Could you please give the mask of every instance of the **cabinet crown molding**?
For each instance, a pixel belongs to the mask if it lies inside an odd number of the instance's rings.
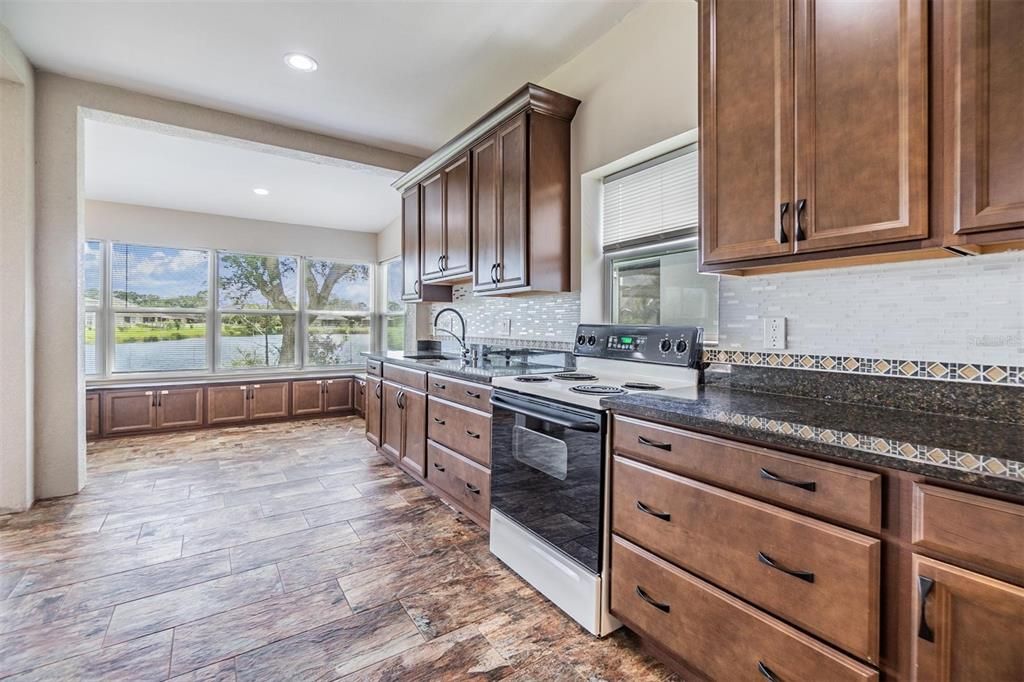
[[[392,187],[403,192],[441,169],[446,163],[494,130],[499,124],[522,111],[526,110],[569,121],[572,120],[581,101],[532,83],[526,83],[523,87],[516,91],[405,174],[392,183]]]

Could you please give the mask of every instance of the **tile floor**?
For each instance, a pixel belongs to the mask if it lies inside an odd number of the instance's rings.
[[[41,502],[24,514],[0,517],[0,678],[22,680],[414,680],[662,680],[672,677],[661,665],[639,652],[635,638],[624,630],[605,640],[593,639],[488,553],[485,533],[377,455],[363,437],[363,421],[349,417],[102,441],[89,445],[89,483],[78,496]]]

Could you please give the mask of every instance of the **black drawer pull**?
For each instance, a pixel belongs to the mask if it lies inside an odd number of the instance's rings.
[[[441,390],[445,390],[446,389],[446,385],[441,383],[434,382],[433,385],[436,388]]]
[[[760,562],[772,568],[810,583],[815,581],[814,573],[800,570],[789,569],[777,563],[764,553],[759,551],[757,557]]]
[[[672,447],[670,443],[659,442],[657,441],[653,441],[641,435],[637,437],[640,444],[660,449],[667,451],[671,451]]]
[[[785,217],[788,212],[790,206],[789,202],[780,203],[779,220],[779,231],[778,242],[781,244],[785,244],[789,241],[788,236],[785,230]]]
[[[481,394],[479,392],[475,392],[468,390],[466,390],[466,395],[471,398],[477,399],[481,398]]]
[[[474,494],[479,495],[481,490],[477,487],[467,482],[465,485],[467,491]]]
[[[919,620],[918,637],[929,642],[934,642],[934,632],[927,622],[926,607],[927,599],[934,586],[934,580],[924,576],[918,576],[919,606]]]
[[[636,508],[640,511],[644,513],[655,517],[665,521],[670,521],[671,517],[670,513],[656,511],[652,509],[637,499]]]
[[[648,595],[644,589],[638,585],[637,585],[635,589],[636,594],[647,603],[665,613],[670,613],[670,605],[658,602]]]
[[[770,682],[783,682],[766,664],[759,660],[757,666],[758,671],[764,678]]]
[[[477,439],[481,438],[479,433],[477,433],[473,432],[469,430],[466,430],[466,434],[472,438]]]
[[[433,467],[437,470],[441,472],[445,472],[445,467],[437,462],[433,462]]]
[[[816,492],[816,482],[812,481],[796,481],[783,478],[772,472],[762,467],[760,471],[761,478],[800,488],[812,492]]]
[[[433,421],[437,424],[442,425],[446,425],[446,420],[435,417],[432,417]]]

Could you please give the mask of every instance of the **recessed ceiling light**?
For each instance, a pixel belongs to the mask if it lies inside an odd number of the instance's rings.
[[[266,196],[270,193],[268,189],[260,187],[257,187],[252,190],[256,195],[262,196]]]
[[[284,61],[290,68],[307,73],[316,71],[318,67],[318,62],[308,55],[297,53],[289,53],[284,56]]]

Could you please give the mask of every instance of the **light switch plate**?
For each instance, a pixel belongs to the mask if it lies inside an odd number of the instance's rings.
[[[786,317],[773,317],[771,318],[763,318],[763,349],[782,350],[786,348]]]

